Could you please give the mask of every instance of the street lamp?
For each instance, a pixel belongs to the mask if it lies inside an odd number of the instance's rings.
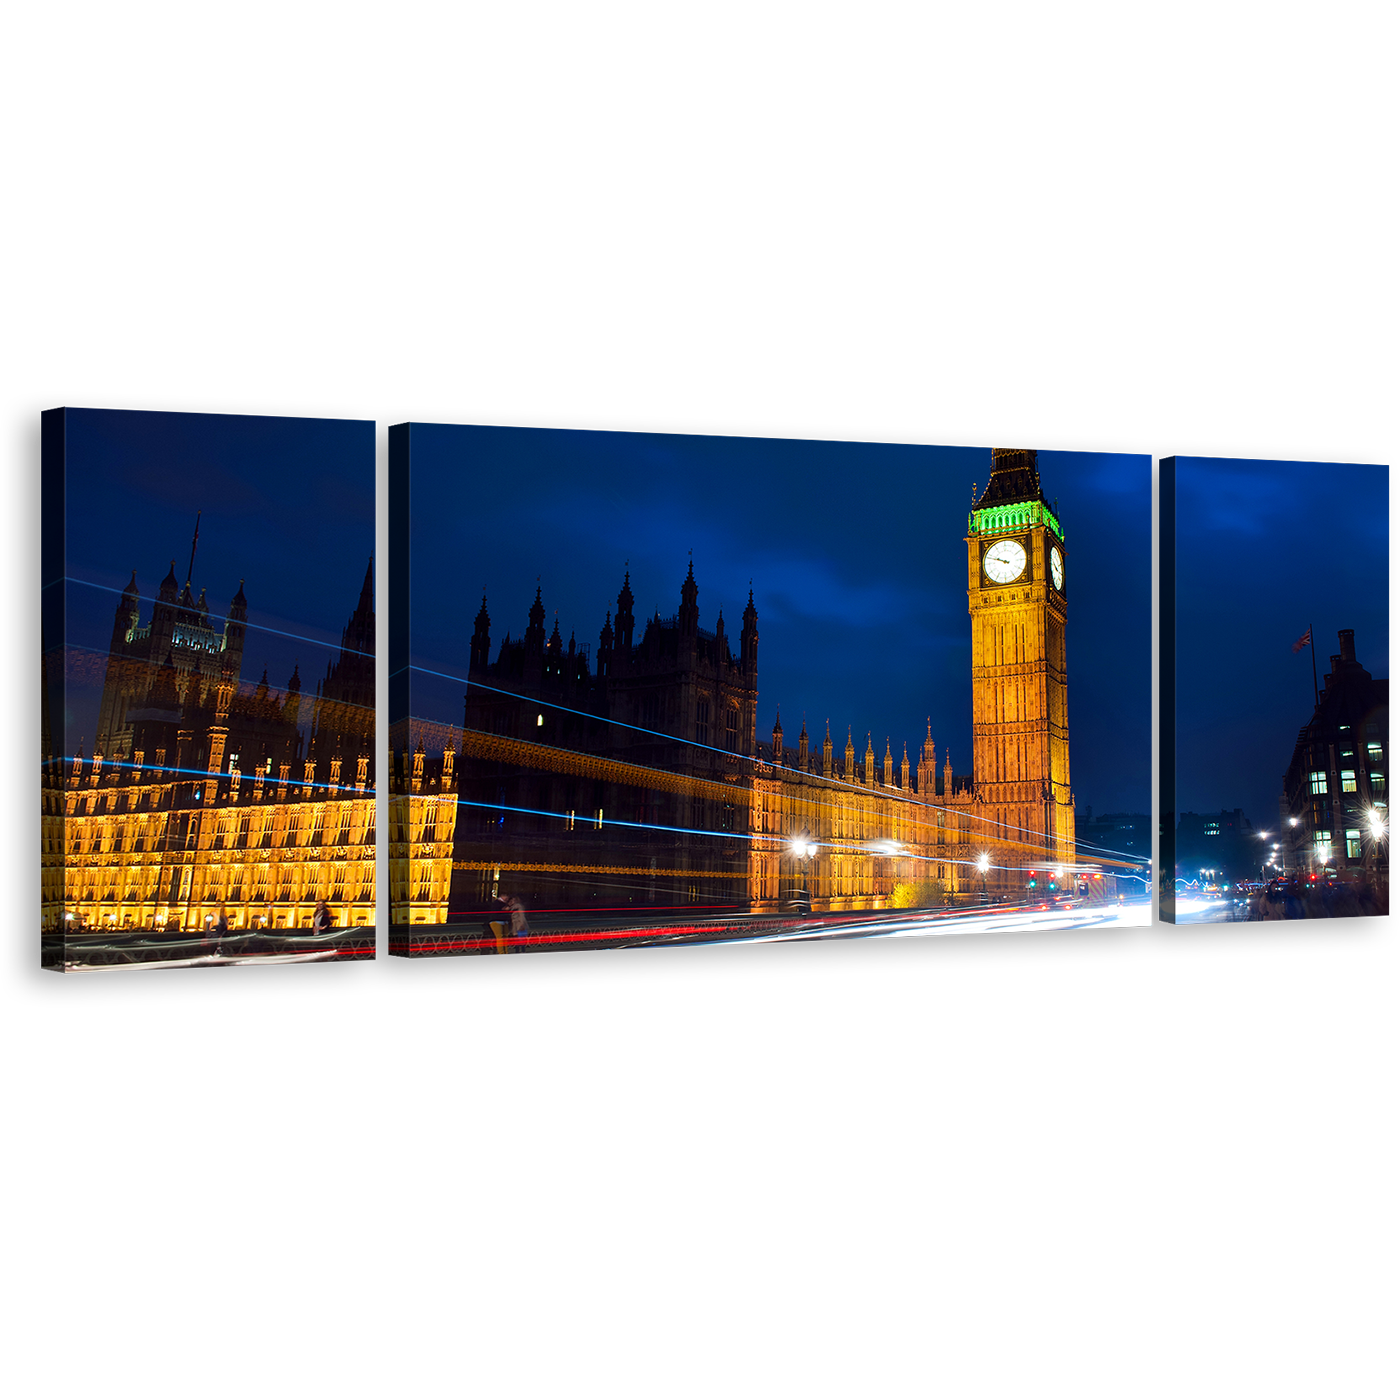
[[[1377,876],[1384,860],[1380,848],[1387,836],[1387,825],[1384,813],[1375,807],[1371,807],[1366,810],[1365,817],[1371,839],[1371,851],[1369,864],[1363,860],[1363,866],[1368,866],[1367,877],[1368,883]]]
[[[982,875],[982,901],[985,905],[987,901],[986,876],[989,866],[989,855],[984,851],[979,857],[977,863],[977,867]]]
[[[798,899],[799,912],[805,907],[806,912],[810,912],[811,906],[810,879],[810,860],[817,850],[817,845],[809,840],[805,832],[801,836],[794,838],[790,843],[790,849],[796,858],[802,862],[802,887]]]

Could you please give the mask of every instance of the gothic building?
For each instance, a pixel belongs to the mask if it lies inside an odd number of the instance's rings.
[[[374,669],[373,561],[339,648],[312,696],[304,696],[298,667],[279,691],[270,685],[266,669],[255,686],[240,679],[248,610],[241,582],[222,628],[211,622],[203,597],[176,588],[173,572],[162,583],[150,623],[141,627],[135,575],[119,602],[100,710],[98,742],[90,759],[79,749],[62,776],[64,795],[64,921],[77,928],[201,929],[220,903],[226,903],[232,928],[307,928],[317,898],[327,899],[338,926],[373,925],[375,908]]]
[[[602,625],[596,655],[555,626],[546,637],[544,600],[538,589],[522,638],[506,635],[492,661],[491,621],[485,598],[474,622],[462,730],[439,732],[427,747],[421,723],[411,754],[406,725],[392,739],[398,772],[392,832],[391,923],[442,922],[485,907],[501,892],[521,894],[536,906],[605,910],[684,905],[774,910],[802,895],[817,909],[867,909],[942,879],[952,891],[964,886],[971,798],[969,779],[956,782],[948,765],[940,783],[931,728],[912,773],[906,748],[897,771],[889,746],[878,764],[869,735],[859,764],[850,734],[843,757],[835,757],[829,727],[818,750],[803,727],[796,748],[784,746],[780,716],[766,744],[755,735],[758,694],[758,612],[750,593],[735,653],[720,613],[712,630],[699,626],[698,589],[692,566],[683,582],[676,614],[648,618],[638,636],[629,573]],[[798,860],[791,852],[798,839],[821,853]],[[932,812],[926,799],[946,786],[948,801]]]

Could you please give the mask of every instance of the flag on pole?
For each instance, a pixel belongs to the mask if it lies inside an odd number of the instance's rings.
[[[1296,654],[1311,643],[1311,626],[1293,645],[1291,650]]]

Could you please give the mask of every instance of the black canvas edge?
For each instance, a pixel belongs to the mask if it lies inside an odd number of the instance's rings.
[[[43,930],[43,876],[51,857],[56,857],[58,878],[66,888],[65,851],[65,815],[62,764],[66,694],[66,531],[66,408],[59,407],[41,412],[41,754],[41,908],[41,967],[63,972],[66,952],[62,924],[46,934]],[[49,840],[57,840],[56,852],[44,849]],[[50,804],[56,804],[56,813],[49,810]]]
[[[1158,910],[1161,921],[1175,925],[1176,801],[1176,456],[1161,459],[1159,466],[1159,559],[1158,563],[1159,687],[1159,888]]]

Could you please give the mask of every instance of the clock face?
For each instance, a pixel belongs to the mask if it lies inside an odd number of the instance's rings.
[[[1001,540],[991,546],[983,556],[983,567],[988,577],[996,583],[1008,583],[1020,577],[1026,568],[1027,556],[1024,547],[1016,540]]]
[[[1050,569],[1052,581],[1057,590],[1063,591],[1064,583],[1064,566],[1061,554],[1057,547],[1052,546],[1050,554]]]

